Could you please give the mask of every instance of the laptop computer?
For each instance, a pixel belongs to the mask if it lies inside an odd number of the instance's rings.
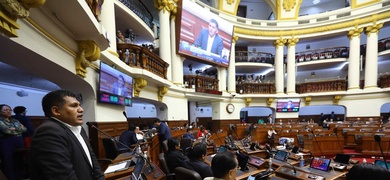
[[[143,180],[142,176],[142,172],[145,164],[146,162],[147,161],[143,158],[138,156],[136,164],[132,173],[131,180]]]
[[[249,156],[246,155],[242,153],[237,152],[236,154],[237,156],[238,164],[240,168],[241,171],[245,171],[249,169],[248,168],[247,165],[249,160]]]
[[[310,165],[310,168],[317,170],[318,170],[322,171],[327,172],[331,163],[331,159],[317,157],[313,157]]]
[[[337,154],[334,160],[334,162],[339,163],[343,165],[345,165],[349,164],[349,162],[351,155],[343,154]]]
[[[219,153],[224,152],[228,150],[228,147],[224,145],[221,145],[218,149],[217,153]]]
[[[275,160],[284,161],[286,161],[288,157],[288,152],[286,151],[281,150],[277,150],[277,151],[274,157]]]

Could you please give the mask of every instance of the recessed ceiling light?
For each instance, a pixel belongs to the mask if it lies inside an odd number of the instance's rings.
[[[317,4],[320,3],[320,0],[313,0],[313,4]]]

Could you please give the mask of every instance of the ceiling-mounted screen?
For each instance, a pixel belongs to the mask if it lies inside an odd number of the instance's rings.
[[[177,24],[179,25],[176,34],[180,34],[178,42],[178,52],[183,55],[191,57],[193,59],[201,60],[205,63],[219,66],[228,67],[229,63],[233,29],[233,25],[227,21],[221,18],[217,15],[202,7],[196,3],[188,0],[182,0],[178,8],[181,14],[178,19]]]

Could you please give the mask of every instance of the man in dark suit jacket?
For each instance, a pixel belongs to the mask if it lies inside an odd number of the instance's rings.
[[[153,121],[154,123],[154,124],[157,129],[157,134],[161,145],[164,140],[169,140],[167,139],[171,138],[171,134],[169,128],[165,123],[166,122],[161,122],[161,120],[157,118]]]
[[[61,179],[84,180],[100,180],[104,178],[97,160],[90,145],[85,131],[81,126],[83,122],[82,118],[83,114],[83,110],[80,106],[80,102],[76,98],[74,93],[64,90],[56,90],[45,95],[42,101],[42,105],[45,116],[50,118],[41,124],[36,130],[32,138],[30,153],[30,180],[37,180]]]
[[[119,75],[117,80],[118,81],[114,83],[111,89],[111,93],[122,96],[127,97],[129,96],[129,92],[126,86],[125,85],[126,82],[124,77],[121,75]]]
[[[221,56],[222,54],[223,46],[223,42],[222,38],[218,35],[218,24],[216,20],[212,19],[209,22],[209,28],[207,29],[202,29],[197,38],[195,44],[196,46],[200,46],[201,48],[202,49],[207,51]],[[208,44],[208,42],[209,38],[213,38],[213,41]]]
[[[119,141],[125,145],[119,144],[118,143],[118,147],[121,149],[129,147],[134,144],[136,144],[138,143],[138,139],[137,139],[135,131],[136,127],[134,124],[130,124],[129,129],[121,134],[119,138]],[[127,147],[123,146],[126,145]]]

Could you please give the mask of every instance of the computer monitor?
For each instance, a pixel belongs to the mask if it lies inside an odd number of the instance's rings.
[[[382,160],[376,159],[375,161],[375,165],[381,166],[385,168],[386,169],[387,168],[384,160]],[[390,163],[388,160],[387,163],[387,165],[390,169]]]
[[[134,168],[134,171],[132,173],[132,180],[143,180],[142,177],[142,171],[146,162],[146,160],[142,157],[138,157],[137,160],[137,162]]]
[[[287,151],[279,150],[278,150],[275,155],[274,158],[274,159],[282,161],[286,161],[288,157],[288,153]]]
[[[223,145],[221,145],[218,149],[217,153],[219,153],[227,151],[228,147]]]
[[[337,154],[334,160],[336,162],[344,164],[349,164],[349,160],[351,156],[346,154]]]
[[[246,155],[242,153],[236,152],[238,153],[236,153],[239,166],[241,171],[243,171],[248,170],[247,165],[249,160],[249,156]]]

